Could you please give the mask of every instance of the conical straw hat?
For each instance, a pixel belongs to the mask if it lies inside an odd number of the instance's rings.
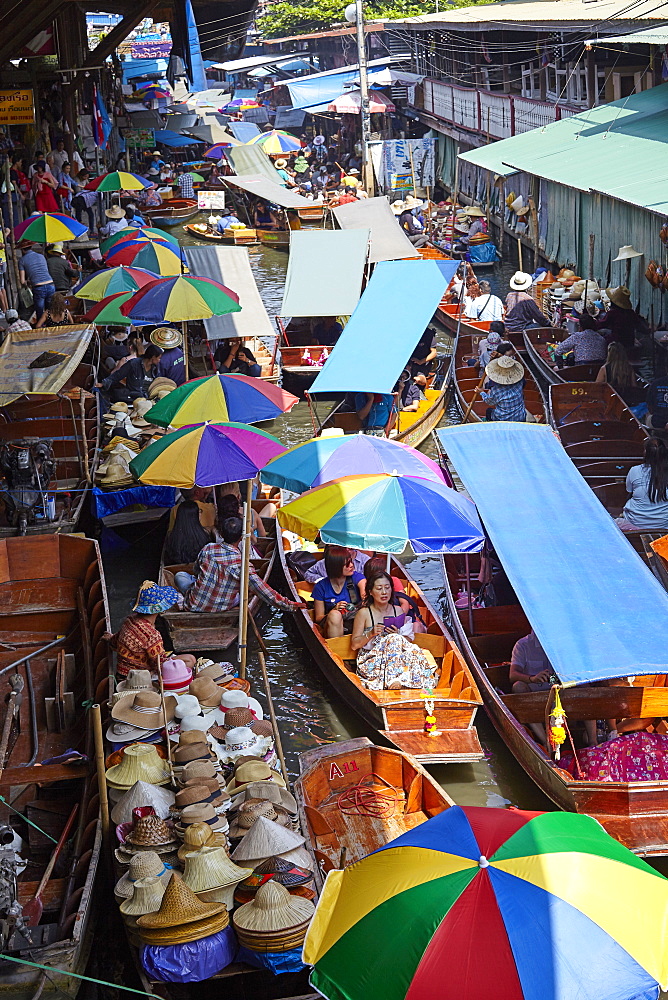
[[[252,874],[252,870],[238,866],[228,857],[224,847],[203,847],[199,851],[187,853],[185,857],[185,868],[183,878],[184,882],[196,893],[204,892],[239,882],[248,877]]]
[[[134,883],[132,896],[120,904],[120,909],[123,914],[134,916],[139,916],[155,912],[159,909],[162,901],[163,895],[166,890],[163,880],[157,876],[150,876]]]
[[[185,828],[184,835],[184,842],[178,851],[178,857],[180,861],[184,862],[187,854],[195,852],[204,847],[227,847],[227,840],[225,834],[220,831],[214,831],[208,823],[193,823]]]
[[[274,881],[269,881],[259,888],[253,900],[239,908],[233,916],[235,928],[257,932],[272,933],[298,928],[303,924],[310,921],[315,911],[314,903],[300,897],[292,896],[284,886]]]
[[[126,792],[122,796],[111,812],[111,819],[116,824],[132,822],[132,809],[144,806],[152,806],[156,816],[162,819],[168,818],[170,811],[170,806],[174,804],[175,796],[170,790],[142,781],[138,781]]]
[[[142,781],[152,784],[159,785],[168,783],[170,775],[164,762],[159,756],[154,745],[140,743],[127,746],[120,763],[108,769],[106,773],[106,780],[111,787],[129,789],[138,781]]]
[[[304,842],[304,838],[272,821],[263,817],[259,817],[234,851],[232,855],[233,860],[237,862],[249,859],[258,859],[263,860],[273,855],[281,854],[301,846]]]
[[[207,918],[182,926],[178,925],[166,928],[157,929],[141,927],[140,922],[145,918],[141,917],[137,918],[137,924],[142,943],[159,946],[175,945],[199,940],[217,933],[229,926],[229,917],[225,904],[209,904],[203,903],[200,905],[214,905],[223,911],[218,915]]]
[[[135,854],[130,860],[128,870],[116,884],[114,891],[117,896],[128,898],[132,895],[134,884],[139,881],[157,875],[166,886],[173,871],[164,864],[157,852],[150,850]]]
[[[198,899],[194,892],[185,884],[181,877],[174,873],[171,878],[163,897],[160,908],[158,912],[140,917],[137,925],[143,928],[169,928],[192,923],[221,914],[225,909],[223,904],[204,903]]]

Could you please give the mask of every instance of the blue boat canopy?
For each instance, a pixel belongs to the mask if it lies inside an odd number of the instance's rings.
[[[420,260],[388,261],[377,264],[370,281],[348,323],[320,373],[312,385],[310,392],[359,392],[390,393],[419,340],[429,324],[458,265],[458,261]]]
[[[575,467],[549,427],[527,423],[495,422],[446,428],[436,433],[474,502],[493,545],[522,606],[559,679],[568,685],[632,676],[668,673],[668,594],[643,563]]]

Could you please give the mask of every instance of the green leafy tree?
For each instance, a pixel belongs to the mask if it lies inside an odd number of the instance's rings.
[[[299,2],[280,1],[267,5],[264,13],[258,20],[258,25],[266,38],[287,35],[302,34],[320,30],[326,30],[343,22],[346,3],[341,0],[303,0]],[[422,3],[411,2],[411,0],[369,0],[365,5],[365,15],[369,20],[401,18],[434,12],[437,8],[435,0],[426,0]],[[448,8],[471,5],[476,0],[448,0]]]

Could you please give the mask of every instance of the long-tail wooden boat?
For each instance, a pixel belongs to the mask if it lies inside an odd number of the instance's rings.
[[[315,222],[320,221],[325,217],[326,207],[324,204],[317,204],[311,207],[298,209],[297,212],[299,219],[303,222]]]
[[[227,229],[223,234],[219,233],[207,224],[198,225],[192,224],[187,224],[183,226],[183,230],[195,239],[212,242],[224,245],[234,244],[235,245],[257,245],[259,242],[255,229],[248,228],[238,229]]]
[[[220,612],[193,612],[181,610],[167,612],[162,615],[168,629],[171,648],[176,652],[215,651],[228,649],[238,638],[239,609]],[[253,544],[262,554],[261,558],[253,558],[252,562],[258,575],[268,583],[274,563],[276,548],[276,521],[267,517],[264,521],[268,536],[253,539]],[[193,565],[166,565],[161,562],[159,581],[162,585],[173,585],[174,574],[179,571],[193,572]],[[250,612],[261,621],[263,610],[268,606],[253,594],[249,604]],[[255,509],[262,509],[265,501],[253,501]]]
[[[392,574],[402,580],[404,592],[417,601],[428,632],[415,635],[416,644],[435,659],[440,668],[440,676],[434,692],[434,713],[440,735],[432,736],[425,734],[425,693],[417,690],[367,690],[355,670],[355,653],[351,650],[349,634],[340,638],[325,639],[313,620],[313,606],[296,612],[294,619],[306,646],[322,672],[338,693],[362,718],[398,749],[407,751],[420,761],[431,763],[469,762],[482,758],[482,750],[473,724],[480,699],[475,683],[452,638],[438,619],[420,589],[401,564],[393,559]],[[279,543],[277,565],[282,571],[288,595],[294,600],[310,602],[313,585],[294,577],[288,566],[283,546]]]
[[[200,211],[197,199],[181,198],[174,198],[164,202],[160,207],[144,209],[144,213],[150,220],[150,224],[157,227],[177,225],[193,217]]]
[[[0,539],[0,677],[2,703],[0,733],[0,839],[3,845],[0,878],[0,995],[15,1000],[32,1000],[36,997],[74,997],[82,983],[71,974],[84,975],[92,941],[92,893],[101,847],[101,837],[91,718],[84,704],[109,698],[107,647],[102,637],[109,627],[104,579],[96,542],[85,538],[56,534],[48,536]],[[24,926],[24,906],[33,899],[56,844],[68,826],[65,842],[43,894],[43,913],[35,927]],[[47,966],[47,972],[6,958]]]
[[[352,864],[453,805],[453,801],[415,758],[402,751],[373,745],[369,739],[362,737],[319,747],[302,753],[299,758],[300,774],[294,787],[303,832],[315,856],[320,877],[330,871]]]
[[[454,364],[452,368],[453,384],[458,404],[463,414],[467,412],[481,378],[481,374],[477,366],[469,366],[465,359],[472,356],[478,357],[478,347],[480,340],[485,338],[485,331],[479,331],[473,336],[460,331],[455,346]],[[526,408],[532,419],[539,422],[548,421],[545,400],[538,385],[525,364],[525,377],[524,396]],[[468,416],[470,422],[485,420],[487,405],[478,393]],[[510,334],[508,339],[518,349],[521,345],[521,334]]]
[[[560,343],[569,337],[568,331],[560,328],[549,327],[547,328],[533,328],[523,331],[523,336],[527,354],[527,359],[535,374],[545,379],[548,384],[558,384],[564,382],[593,382],[604,361],[586,363],[558,368],[553,360],[547,345]]]
[[[290,230],[267,230],[256,228],[256,234],[261,244],[280,251],[289,252],[290,246]]]
[[[663,855],[668,853],[668,781],[607,782],[575,779],[547,754],[528,729],[528,723],[544,722],[544,699],[536,699],[537,692],[526,695],[512,694],[509,678],[509,663],[515,642],[529,633],[531,626],[521,606],[514,605],[473,608],[455,606],[455,594],[469,586],[474,587],[479,568],[478,556],[471,556],[467,574],[464,556],[445,556],[446,591],[451,620],[461,649],[479,685],[487,712],[493,724],[517,761],[549,798],[564,810],[586,813],[598,820],[610,834],[636,852],[645,855]],[[634,687],[614,681],[608,686],[563,688],[560,693],[563,706],[570,719],[602,719],[648,715],[643,701],[653,700],[652,716],[668,715],[668,690],[665,686],[666,676],[636,677]]]

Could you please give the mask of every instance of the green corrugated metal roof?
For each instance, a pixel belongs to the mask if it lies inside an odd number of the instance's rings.
[[[668,85],[662,85],[620,101],[594,108],[550,125],[461,154],[461,159],[499,174],[506,173],[512,168],[579,190],[597,192],[659,214],[668,214],[668,189],[665,184],[668,173]]]
[[[588,39],[585,43],[586,46],[591,46],[613,44],[654,44],[663,45],[668,43],[668,26],[660,26],[662,27],[650,28],[621,35],[608,36],[602,35],[596,38]]]

